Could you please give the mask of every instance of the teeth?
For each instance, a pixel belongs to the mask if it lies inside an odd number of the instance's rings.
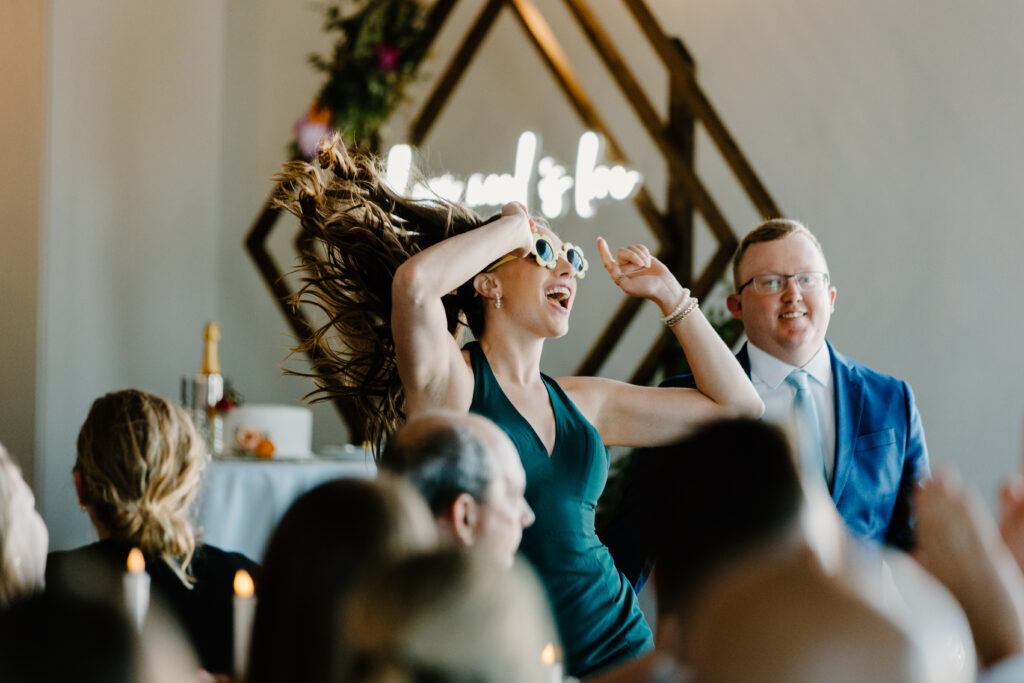
[[[555,285],[557,286],[550,287],[545,290],[545,296],[549,298],[558,297],[567,299],[571,293],[568,287],[561,285]]]
[[[791,319],[799,317],[802,317],[806,314],[803,312],[793,312],[791,313],[785,313],[780,316],[784,319]]]

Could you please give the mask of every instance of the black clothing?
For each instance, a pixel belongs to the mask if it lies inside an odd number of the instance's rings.
[[[233,624],[233,581],[236,570],[244,569],[257,580],[260,566],[242,554],[224,551],[212,546],[198,544],[190,565],[190,575],[195,579],[191,587],[186,586],[175,572],[160,558],[146,557],[146,570],[151,576],[151,601],[159,601],[174,614],[194,647],[203,668],[214,673],[228,673],[232,672]],[[132,544],[113,540],[105,540],[73,550],[51,553],[48,557],[46,571],[47,591],[67,590],[105,593],[118,602],[124,600],[121,580]]]

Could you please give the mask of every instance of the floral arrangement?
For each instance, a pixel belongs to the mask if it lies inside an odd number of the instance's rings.
[[[261,458],[271,458],[276,450],[275,445],[271,439],[264,433],[257,428],[249,426],[240,426],[235,429],[234,438],[235,446],[237,450],[241,451],[243,455],[254,455]]]
[[[405,86],[412,80],[423,57],[421,38],[425,17],[424,7],[419,0],[343,0],[327,4],[324,30],[340,34],[330,58],[313,53],[308,59],[314,68],[327,74],[328,79],[306,114],[295,123],[291,153],[293,158],[312,158],[321,139],[337,131],[356,144],[375,151],[379,145],[379,132],[384,122],[402,99]]]
[[[215,405],[210,407],[207,412],[207,416],[211,419],[217,416],[225,416],[234,408],[243,405],[245,401],[243,395],[233,387],[229,379],[224,378],[224,386],[222,398],[217,401]]]

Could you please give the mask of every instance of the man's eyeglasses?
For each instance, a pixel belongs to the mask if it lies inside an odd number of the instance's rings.
[[[556,250],[550,240],[541,233],[534,233],[532,246],[530,252],[538,265],[551,269],[555,269],[560,258],[564,258],[573,270],[576,277],[580,279],[584,278],[589,265],[583,254],[582,249],[567,242],[563,243],[560,249]],[[501,266],[517,258],[514,254],[509,254],[496,261],[486,268],[483,272],[491,272]]]
[[[785,289],[790,278],[794,280],[799,290],[809,292],[818,292],[829,285],[829,273],[812,271],[787,275],[770,273],[753,276],[736,290],[739,295],[748,285],[752,285],[755,292],[764,295],[777,293]]]

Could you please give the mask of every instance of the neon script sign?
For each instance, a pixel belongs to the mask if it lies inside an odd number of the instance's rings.
[[[555,218],[568,211],[570,203],[580,218],[590,218],[595,214],[594,202],[606,199],[621,201],[630,198],[643,180],[640,172],[618,165],[608,166],[598,162],[603,156],[603,141],[596,133],[588,131],[581,136],[578,144],[575,169],[571,175],[553,157],[545,156],[536,161],[538,155],[539,137],[528,131],[521,134],[517,143],[512,173],[473,173],[464,181],[448,173],[409,185],[414,153],[412,146],[402,144],[393,146],[389,151],[386,164],[386,178],[389,185],[396,190],[420,199],[438,196],[453,202],[460,201],[470,206],[500,206],[515,200],[529,207],[530,189],[535,185],[541,211],[547,218]],[[571,198],[566,195],[572,190]]]

